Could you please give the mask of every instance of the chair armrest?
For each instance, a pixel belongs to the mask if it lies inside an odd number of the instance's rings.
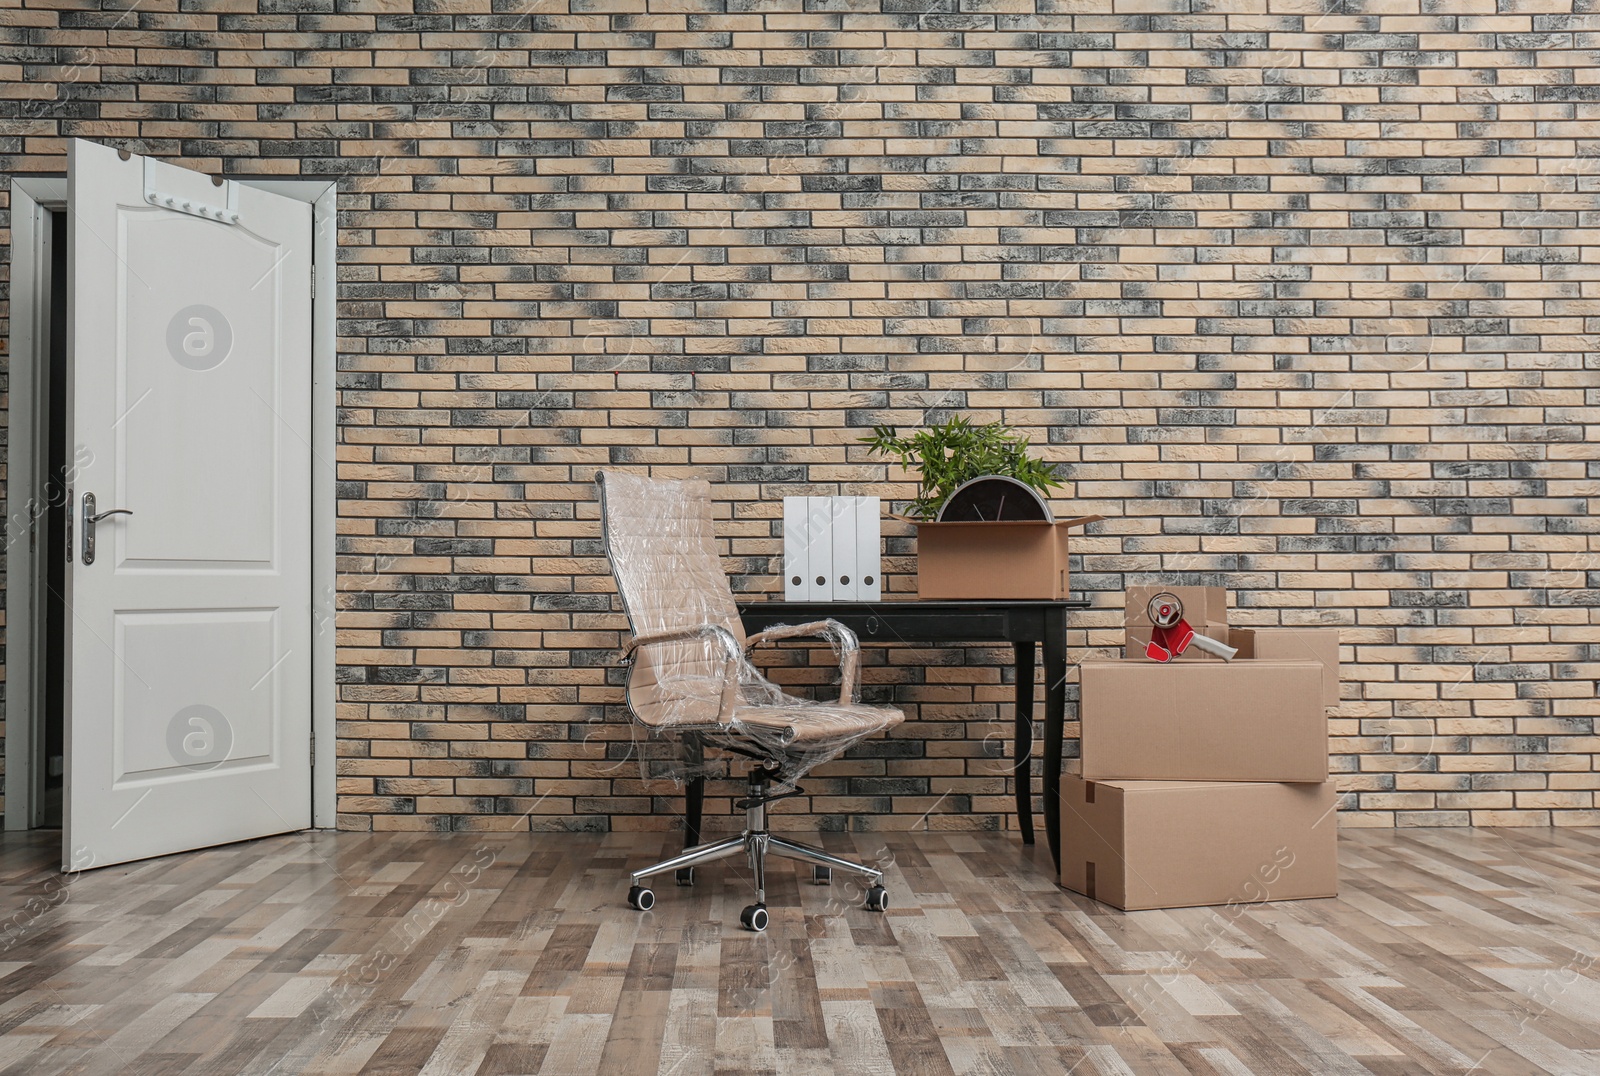
[[[845,625],[830,619],[795,625],[779,625],[758,633],[749,637],[746,643],[746,650],[762,644],[796,637],[821,637],[835,633],[846,639],[853,645],[858,645],[855,634]]]
[[[780,625],[748,637],[745,650],[767,643],[789,639],[810,637],[826,639],[835,645],[838,651],[841,680],[840,698],[841,702],[856,702],[859,694],[859,641],[853,631],[838,621],[828,619],[797,625]]]
[[[723,646],[724,651],[736,661],[741,656],[737,642],[729,631],[720,624],[703,624],[692,627],[671,629],[635,635],[622,648],[623,661],[630,661],[635,651],[641,648],[667,643],[709,638],[716,638]]]
[[[658,729],[670,728],[712,730],[730,725],[739,693],[740,668],[744,658],[733,635],[722,625],[708,624],[646,633],[631,638],[623,649],[623,661],[630,666],[627,694],[630,711],[641,724]],[[704,645],[703,655],[685,660],[681,654],[664,659],[653,656],[659,647],[696,643]]]

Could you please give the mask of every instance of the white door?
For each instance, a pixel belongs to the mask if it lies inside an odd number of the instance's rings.
[[[305,828],[310,825],[311,291],[312,210],[308,204],[171,166],[75,139],[69,146],[69,340],[73,458],[63,866],[81,869]]]

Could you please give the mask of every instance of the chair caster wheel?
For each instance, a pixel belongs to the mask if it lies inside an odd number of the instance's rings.
[[[630,906],[641,911],[648,911],[653,907],[655,900],[652,890],[639,886],[632,886],[629,891],[627,900]]]
[[[768,925],[768,909],[762,902],[745,907],[740,914],[740,922],[745,929],[756,932],[764,932]]]
[[[888,895],[884,887],[879,885],[871,887],[867,892],[865,907],[869,910],[883,912],[889,907]]]
[[[832,870],[830,867],[818,866],[814,866],[813,871],[813,882],[817,885],[830,885],[832,880]]]
[[[693,886],[695,883],[693,866],[676,870],[675,875],[676,884],[681,887],[686,887]]]

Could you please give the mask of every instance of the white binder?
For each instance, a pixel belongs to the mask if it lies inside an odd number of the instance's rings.
[[[832,498],[823,496],[807,497],[806,523],[807,547],[806,600],[817,601],[832,601],[832,538],[831,534]]]
[[[881,524],[881,500],[875,496],[855,497],[855,570],[857,581],[853,598],[863,601],[880,601],[882,593],[881,573],[882,561]]]
[[[860,582],[857,574],[856,497],[833,497],[832,502],[831,528],[832,552],[831,601],[855,600]]]
[[[806,578],[809,572],[808,534],[806,524],[809,498],[802,496],[786,496],[783,501],[783,555],[784,595],[787,600],[805,600],[809,593]]]

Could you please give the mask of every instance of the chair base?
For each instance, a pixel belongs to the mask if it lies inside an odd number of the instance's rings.
[[[648,910],[654,903],[653,893],[642,885],[647,878],[668,872],[682,872],[702,864],[728,858],[744,853],[754,874],[756,902],[741,912],[741,923],[748,929],[760,931],[766,927],[765,864],[767,854],[812,863],[815,878],[820,881],[826,871],[840,870],[865,877],[870,883],[865,907],[882,912],[887,908],[887,898],[882,882],[884,876],[881,870],[833,855],[819,848],[772,834],[767,829],[766,804],[783,795],[769,795],[766,790],[774,774],[758,766],[749,775],[750,796],[741,802],[747,809],[746,828],[742,834],[687,849],[680,854],[630,874],[629,904],[640,910]],[[685,875],[679,873],[680,884],[684,884]]]

